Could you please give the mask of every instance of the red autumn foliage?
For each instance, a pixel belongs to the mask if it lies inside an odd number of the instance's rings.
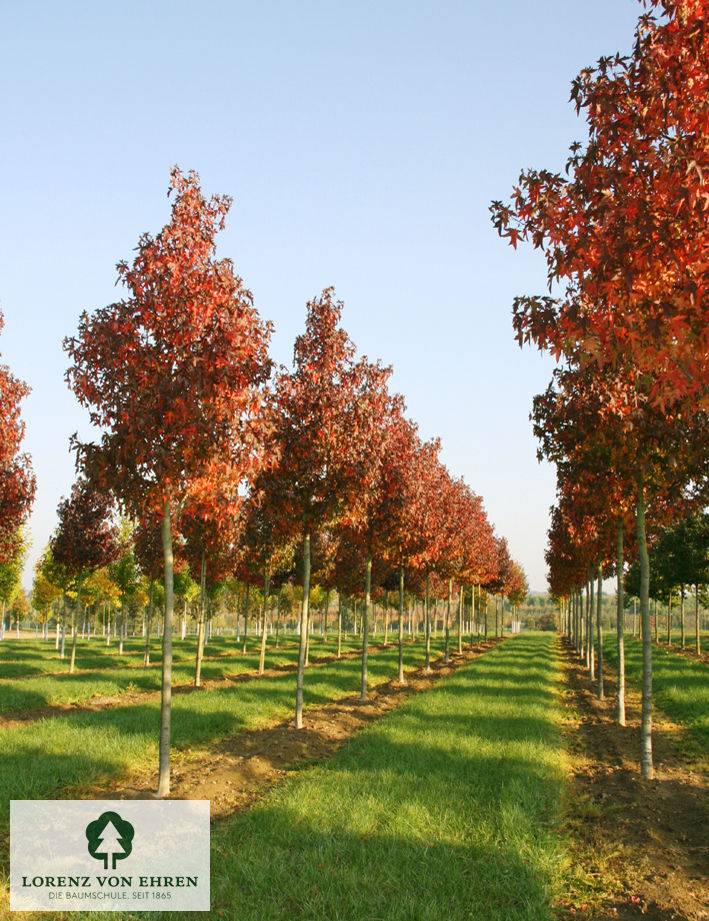
[[[19,451],[25,427],[20,414],[20,403],[31,391],[26,384],[12,375],[7,365],[0,365],[0,562],[10,562],[17,547],[17,531],[27,518],[35,494],[36,484],[29,456]],[[0,312],[0,332],[5,324]]]
[[[572,88],[572,100],[588,120],[589,143],[574,146],[567,164],[568,178],[545,171],[523,172],[509,207],[495,201],[492,210],[497,230],[515,246],[520,238],[545,251],[550,284],[561,281],[566,289],[560,297],[522,297],[515,303],[515,326],[520,342],[532,340],[555,355],[603,368],[634,367],[651,378],[647,396],[662,409],[680,402],[688,413],[709,408],[709,234],[706,217],[709,198],[709,140],[707,99],[709,91],[709,2],[705,0],[646,0],[651,12],[640,17],[634,50],[629,57],[606,57],[579,75]]]

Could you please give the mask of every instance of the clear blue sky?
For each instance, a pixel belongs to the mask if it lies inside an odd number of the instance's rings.
[[[537,463],[529,415],[532,396],[547,386],[552,362],[514,343],[510,318],[513,296],[545,289],[543,258],[524,249],[515,252],[498,239],[488,219],[489,200],[507,197],[522,167],[563,168],[569,144],[586,133],[568,100],[572,77],[603,54],[629,51],[640,6],[637,0],[501,0],[497,3],[403,0],[368,2],[183,2],[59,3],[3,3],[0,13],[0,78],[3,88],[0,254],[0,305],[7,323],[0,339],[1,359],[33,387],[23,411],[39,489],[32,518],[33,563],[56,524],[56,505],[75,477],[67,439],[87,421],[62,379],[68,363],[60,342],[75,331],[80,313],[117,300],[115,262],[130,257],[142,231],[157,232],[170,216],[166,194],[171,164],[199,171],[205,193],[230,193],[235,201],[219,245],[251,288],[261,314],[276,324],[272,353],[277,362],[290,362],[294,336],[302,329],[306,301],[331,283],[345,304],[344,325],[362,353],[394,365],[393,387],[403,394],[423,437],[441,436],[445,464],[482,496],[491,520],[527,573],[532,590],[545,590],[544,545],[554,490],[553,470]]]

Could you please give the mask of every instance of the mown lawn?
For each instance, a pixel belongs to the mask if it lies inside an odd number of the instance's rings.
[[[258,806],[213,828],[211,917],[248,921],[295,918],[328,921],[467,921],[511,921],[550,918],[550,903],[559,891],[567,861],[565,845],[557,826],[567,763],[560,733],[559,666],[553,635],[521,635],[466,666],[433,689],[416,696],[350,741],[337,756],[281,785]],[[178,921],[186,915],[175,913],[164,916]]]
[[[671,649],[653,646],[653,697],[659,707],[673,720],[684,725],[695,743],[706,753],[709,749],[709,666],[705,663],[678,654]],[[641,688],[642,672],[642,646],[640,641],[632,638],[625,638],[626,680],[637,688]],[[617,651],[614,634],[604,634],[604,657],[611,670],[617,668]]]
[[[58,718],[42,719],[0,733],[0,832],[7,825],[10,799],[53,798],[70,787],[82,788],[119,777],[131,769],[156,762],[160,701],[156,698],[140,703],[93,712],[79,712]],[[211,742],[237,732],[255,728],[278,718],[289,717],[294,707],[296,672],[290,671],[281,675],[236,684],[232,687],[173,696],[172,739],[175,750],[191,750],[208,747]],[[355,658],[330,663],[307,671],[305,678],[305,708],[358,692],[361,672],[360,659]],[[368,673],[370,688],[396,676],[397,647],[372,650]],[[405,647],[406,667],[413,668],[422,664],[424,652],[423,643]],[[441,639],[434,642],[434,649],[440,653]]]
[[[77,659],[77,673],[69,675],[69,660],[58,661],[53,649],[41,656],[37,650],[32,650],[33,667],[39,670],[30,676],[0,680],[0,714],[6,715],[49,705],[85,702],[96,696],[114,696],[136,691],[159,691],[161,683],[161,661],[160,648],[156,639],[151,655],[151,667],[142,668],[142,645],[138,652],[134,640],[122,658],[116,651],[99,653],[94,645],[84,644]],[[258,670],[259,645],[256,637],[249,644],[247,654],[241,655],[241,645],[224,642],[208,644],[202,666],[203,680],[219,680]],[[193,684],[195,668],[195,643],[189,640],[176,644],[173,668],[173,685]],[[272,639],[267,647],[266,668],[297,664],[298,646],[289,637],[289,642],[276,649]],[[336,643],[318,640],[311,641],[310,662],[336,654]],[[352,640],[343,645],[344,653],[358,648]]]

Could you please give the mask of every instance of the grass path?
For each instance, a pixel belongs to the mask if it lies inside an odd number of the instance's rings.
[[[212,838],[212,917],[248,921],[295,918],[328,921],[467,921],[516,921],[548,918],[566,863],[566,849],[557,827],[568,762],[560,734],[559,653],[553,635],[524,635],[508,641],[454,673],[431,690],[419,694],[358,735],[330,760],[281,784],[262,803],[215,826]],[[178,921],[186,915],[165,915]]]

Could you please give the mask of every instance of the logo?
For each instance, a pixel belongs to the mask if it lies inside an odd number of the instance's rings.
[[[125,859],[131,854],[134,834],[134,828],[131,823],[121,818],[119,814],[113,811],[107,811],[94,821],[88,824],[85,830],[85,834],[88,841],[88,850],[90,855],[97,860],[103,860],[104,870],[116,869],[116,861]]]

